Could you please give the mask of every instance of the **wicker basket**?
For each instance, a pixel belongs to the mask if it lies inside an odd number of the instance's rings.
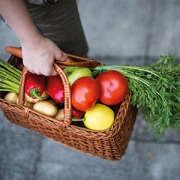
[[[121,103],[113,125],[107,130],[103,131],[98,131],[90,130],[80,125],[78,126],[71,122],[71,95],[69,83],[67,78],[63,71],[63,67],[69,65],[73,66],[94,67],[100,65],[100,63],[94,60],[80,57],[72,55],[67,55],[75,62],[56,64],[55,62],[54,66],[56,70],[59,74],[63,81],[65,93],[64,107],[65,113],[65,117],[63,121],[59,121],[55,119],[47,117],[27,107],[23,106],[24,102],[24,84],[27,71],[24,67],[23,69],[21,79],[21,83],[19,95],[19,104],[17,105],[11,104],[1,98],[0,99],[0,105],[4,114],[9,121],[16,124],[32,130],[40,134],[45,137],[52,139],[58,142],[75,150],[85,153],[97,156],[101,158],[113,161],[114,160],[119,160],[125,153],[134,125],[136,118],[137,108],[130,105],[131,95],[130,91],[123,102]],[[11,56],[8,62],[13,65],[18,67],[19,63],[22,60],[14,56]]]

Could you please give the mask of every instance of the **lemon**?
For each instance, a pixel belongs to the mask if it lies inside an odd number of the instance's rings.
[[[101,104],[97,103],[89,110],[87,110],[84,116],[85,118],[84,125],[88,128],[94,130],[105,130],[109,128],[110,128],[114,121],[114,113],[112,109],[111,110],[108,106]]]

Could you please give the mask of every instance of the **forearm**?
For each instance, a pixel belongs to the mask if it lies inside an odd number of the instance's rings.
[[[32,43],[36,43],[36,42],[40,36],[40,34],[38,30],[32,20],[30,16],[23,0],[0,0],[0,13],[9,26],[15,34],[20,41],[20,42],[25,44]]]
[[[67,59],[67,54],[66,54],[59,49],[56,44],[49,39],[43,37],[33,22],[30,16],[25,4],[23,0],[0,0],[0,13],[4,19],[20,41],[22,49],[23,61],[24,66],[31,72],[34,73],[38,74],[42,74],[46,76],[53,75],[57,74],[57,73],[54,69],[53,64],[55,59],[58,60],[63,61]]]

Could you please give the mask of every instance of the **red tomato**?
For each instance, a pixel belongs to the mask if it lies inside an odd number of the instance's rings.
[[[75,109],[77,108],[72,107],[72,113],[73,117],[79,119],[83,117],[84,113],[85,112]]]
[[[107,70],[98,75],[96,79],[98,82],[100,86],[100,92],[99,99],[103,104],[110,105],[115,105],[123,101],[126,95],[127,95],[128,89],[128,84],[127,80],[124,75],[119,72],[115,70]]]
[[[78,79],[73,83],[71,93],[72,91],[72,106],[81,111],[85,111],[93,107],[97,100],[98,100],[99,96],[99,85],[97,81],[94,78],[90,77],[83,77]]]
[[[73,118],[81,119],[83,117],[84,113],[83,111],[79,111],[79,110],[73,107],[72,108],[72,112]]]

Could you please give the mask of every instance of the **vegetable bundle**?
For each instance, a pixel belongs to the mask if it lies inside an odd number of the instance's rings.
[[[172,128],[178,130],[180,129],[180,65],[176,61],[176,57],[168,55],[170,56],[162,56],[156,63],[149,66],[140,67],[132,66],[106,66],[93,68],[94,73],[104,70],[113,69],[119,71],[128,79],[129,87],[133,94],[131,103],[134,105],[137,105],[140,112],[143,113],[145,119],[149,125],[150,129],[155,128],[156,135],[157,137],[161,134],[165,132],[168,128]]]
[[[158,136],[166,131],[169,128],[171,128],[179,130],[180,128],[180,67],[176,60],[175,56],[165,56],[160,58],[156,63],[149,66],[140,67],[134,66],[120,66],[116,65],[110,66],[99,66],[91,69],[93,76],[95,76],[103,71],[110,70],[116,70],[120,72],[127,78],[128,82],[129,89],[133,92],[132,100],[131,101],[132,105],[137,105],[140,112],[144,114],[145,119],[151,128],[155,128],[157,137]],[[13,92],[19,93],[19,84],[21,75],[21,71],[15,68],[2,60],[0,60],[0,68],[1,72],[0,79],[0,91]]]
[[[4,60],[0,59],[0,72],[1,70],[0,77],[0,91],[5,92],[12,92],[19,93],[19,88],[21,75],[21,71],[8,63],[7,64]]]

